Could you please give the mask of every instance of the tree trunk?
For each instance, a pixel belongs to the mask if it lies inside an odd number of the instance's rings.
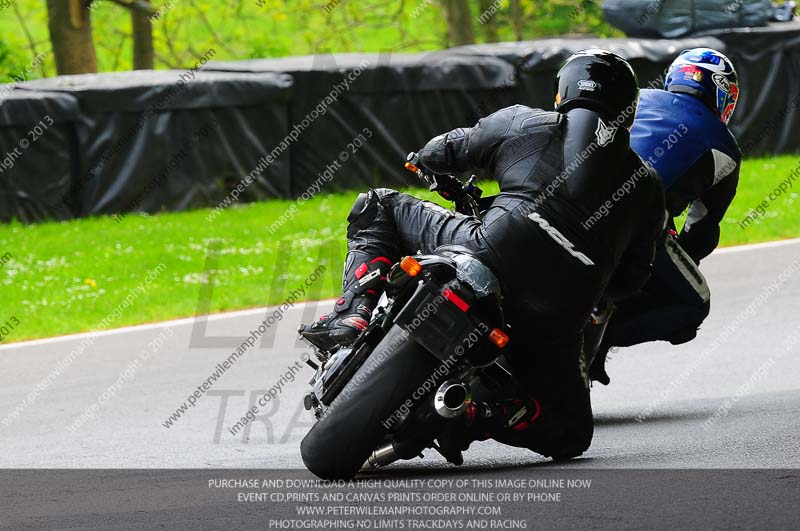
[[[86,8],[83,0],[47,0],[48,16],[48,25],[58,74],[69,74],[92,73],[97,72],[97,62],[92,34],[90,11]]]
[[[512,20],[515,38],[518,42],[524,40],[523,32],[524,22],[523,18],[524,16],[521,4],[521,0],[510,0]]]
[[[137,70],[154,68],[154,51],[152,29],[152,24],[149,18],[149,13],[140,9],[131,9],[133,37],[133,68]]]
[[[475,43],[475,38],[472,26],[472,20],[468,0],[445,0],[445,11],[449,38],[452,45],[456,46]]]
[[[499,39],[496,21],[496,17],[493,15],[483,20],[482,25],[484,36],[486,42],[498,42]],[[483,16],[484,13],[491,13],[491,8],[494,6],[495,0],[479,0],[479,8],[481,13],[478,17]]]

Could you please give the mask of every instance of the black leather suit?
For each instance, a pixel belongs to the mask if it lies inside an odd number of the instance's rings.
[[[461,244],[473,250],[496,274],[503,285],[505,313],[512,327],[506,353],[525,392],[537,398],[543,410],[538,420],[527,430],[492,434],[500,442],[528,448],[547,456],[566,457],[581,454],[591,443],[593,425],[586,373],[581,361],[582,332],[593,308],[604,291],[619,298],[636,292],[649,278],[654,252],[654,240],[664,227],[664,199],[660,181],[630,149],[627,129],[612,129],[594,112],[579,108],[562,115],[518,105],[501,110],[479,121],[475,127],[455,130],[432,139],[419,153],[421,163],[430,171],[443,174],[486,169],[499,181],[500,192],[482,221],[388,189],[376,189],[360,196],[349,217],[348,237],[350,250],[386,256],[394,260],[417,251],[428,252],[443,244]]]

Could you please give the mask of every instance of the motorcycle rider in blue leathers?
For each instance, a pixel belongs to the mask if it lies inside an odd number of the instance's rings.
[[[670,223],[658,242],[653,274],[639,296],[617,304],[589,372],[592,379],[607,385],[610,380],[605,370],[605,360],[609,348],[629,346],[662,339],[676,345],[691,341],[710,310],[710,291],[698,265],[719,243],[720,223],[735,195],[739,178],[741,151],[727,126],[734,111],[739,94],[737,75],[731,61],[717,50],[698,48],[681,52],[669,69],[663,90],[641,90],[639,106],[631,132],[631,146],[641,158],[654,167],[662,181]],[[688,208],[688,216],[679,235],[673,220]]]

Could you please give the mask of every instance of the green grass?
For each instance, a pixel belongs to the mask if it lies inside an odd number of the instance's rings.
[[[199,299],[209,303],[200,307],[201,312],[215,312],[280,303],[321,264],[327,267],[323,280],[316,281],[308,297],[319,300],[339,294],[341,265],[345,252],[345,219],[355,197],[355,192],[323,195],[301,205],[296,216],[270,236],[267,229],[293,202],[272,201],[229,208],[210,223],[206,222],[207,210],[146,216],[131,214],[118,223],[108,216],[67,222],[26,225],[15,223],[0,226],[0,325],[15,316],[20,323],[3,342],[93,330],[161,263],[166,267],[147,288],[109,324],[114,327],[197,314]],[[766,159],[750,159],[744,163],[738,195],[723,225],[722,246],[800,236],[798,216],[800,181],[796,181],[793,189],[771,203],[765,215],[743,230],[738,223],[800,164],[797,155]],[[440,197],[423,190],[411,190],[415,195],[447,204]],[[483,183],[487,194],[496,193],[497,184]],[[201,296],[213,284],[213,294]],[[12,255],[11,260],[2,259],[6,252]]]
[[[731,245],[774,240],[800,236],[800,177],[795,172],[800,172],[800,155],[772,158],[748,159],[743,166],[737,195],[722,224],[721,245]],[[769,202],[765,215],[759,215],[755,221],[742,227],[739,223],[765,200]],[[794,172],[795,177],[790,188],[770,202],[769,194],[784,181],[790,179]]]

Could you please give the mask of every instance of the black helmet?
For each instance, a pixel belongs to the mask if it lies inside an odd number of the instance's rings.
[[[560,112],[566,112],[574,108],[585,108],[597,112],[617,126],[629,128],[633,122],[639,95],[637,78],[629,63],[621,57],[609,51],[600,49],[588,49],[576,53],[569,57],[561,67],[555,79],[555,108]]]

